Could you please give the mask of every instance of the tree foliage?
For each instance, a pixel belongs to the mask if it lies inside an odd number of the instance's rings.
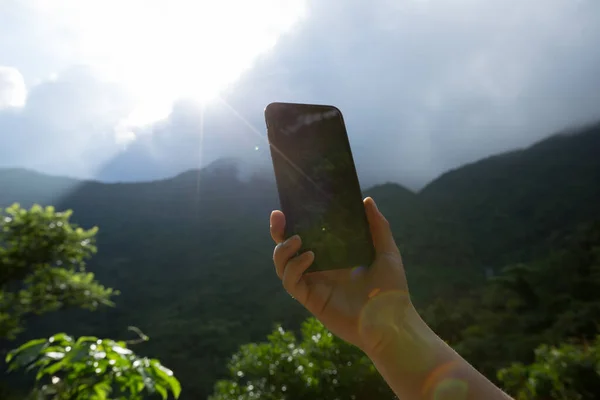
[[[434,303],[424,310],[424,317],[439,335],[445,338],[464,356],[490,377],[494,377],[497,370],[513,362],[529,363],[533,361],[534,350],[539,344],[558,345],[570,339],[593,340],[599,331],[600,309],[600,222],[581,225],[573,234],[554,243],[555,250],[543,258],[531,262],[512,265],[505,268],[480,288],[450,304],[440,301]]]
[[[64,333],[58,333],[47,339],[38,339],[30,341],[9,353],[6,359],[11,371],[20,368],[35,371],[36,386],[33,391],[37,399],[60,400],[72,400],[143,399],[145,394],[160,394],[163,400],[167,398],[170,391],[176,399],[182,390],[172,371],[162,366],[158,360],[138,356],[130,350],[125,342],[93,337],[80,337],[76,339]]]
[[[28,211],[16,204],[4,210],[0,210],[0,337],[12,339],[24,329],[24,320],[28,317],[70,307],[78,307],[94,311],[100,304],[112,305],[111,298],[116,292],[99,284],[91,273],[86,272],[86,262],[96,251],[95,242],[96,228],[85,230],[70,222],[71,211],[57,212],[51,207],[44,208],[35,205]],[[158,360],[138,356],[127,348],[127,343],[87,336],[76,339],[64,333],[59,333],[48,338],[31,340],[9,353],[5,358],[10,370],[23,369],[36,371],[35,386],[30,397],[37,399],[67,400],[92,399],[98,400],[119,399],[142,399],[145,393],[158,394],[165,400],[170,392],[177,399],[181,391],[180,384],[171,371],[163,366]]]
[[[263,343],[252,343],[244,345],[231,358],[228,364],[229,379],[217,382],[211,400],[270,399],[274,400],[321,399],[394,399],[393,394],[380,376],[371,362],[361,351],[331,334],[321,323],[312,317],[303,322],[301,340],[297,339],[295,335],[279,326],[267,337],[268,341]]]
[[[555,250],[539,260],[507,266],[480,288],[449,303],[440,298],[423,311],[424,317],[439,335],[448,341],[470,362],[520,400],[574,399],[587,400],[600,393],[600,337],[595,339],[599,332],[600,308],[600,222],[581,225],[572,235],[555,243]],[[218,382],[212,400],[263,398],[268,399],[289,399],[384,398],[391,395],[368,360],[358,350],[331,336],[321,324],[311,318],[302,326],[302,340],[298,343],[294,334],[279,327],[268,338],[268,343],[243,345],[228,363],[230,379]],[[575,345],[572,341],[594,341],[592,345]]]
[[[0,337],[13,338],[23,330],[24,321],[31,315],[38,315],[68,307],[78,307],[93,310],[101,304],[112,305],[111,298],[116,292],[99,284],[92,273],[85,272],[85,261],[96,252],[95,242],[96,228],[85,230],[70,222],[71,211],[56,212],[53,207],[42,208],[36,204],[28,211],[16,204],[4,210],[0,209]]]
[[[600,391],[600,335],[592,344],[578,344],[566,343],[556,346],[541,345],[535,351],[535,361],[531,364],[515,363],[509,367],[499,371],[498,378],[508,392],[512,393],[516,400],[596,400]]]

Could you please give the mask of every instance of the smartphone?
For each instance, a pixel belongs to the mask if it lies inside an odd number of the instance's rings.
[[[315,255],[314,263],[306,272],[358,267],[367,267],[372,263],[375,254],[358,178],[342,113],[335,106],[286,103],[271,103],[264,109],[270,147],[281,208],[286,217],[286,238],[298,233],[302,240],[301,252],[312,250]]]

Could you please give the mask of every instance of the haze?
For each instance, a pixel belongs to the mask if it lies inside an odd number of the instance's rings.
[[[0,0],[0,167],[25,167],[52,174],[113,181],[133,181],[163,178],[228,157],[240,159],[247,170],[268,170],[270,164],[262,112],[270,101],[288,101],[337,105],[344,113],[361,180],[365,185],[392,180],[417,189],[444,171],[492,154],[528,145],[562,129],[600,119],[600,3],[595,0],[507,0],[317,1],[222,1],[185,2]]]

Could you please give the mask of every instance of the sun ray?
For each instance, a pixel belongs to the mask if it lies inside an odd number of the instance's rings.
[[[199,208],[200,196],[200,186],[201,176],[202,158],[204,138],[204,123],[205,105],[203,102],[200,106],[199,114],[200,116],[199,143],[199,146],[197,168],[196,197],[196,201],[197,207],[195,208],[197,213],[199,213],[200,207]]]
[[[78,0],[38,0],[35,10],[41,22],[64,35],[66,39],[64,46],[82,64],[89,65],[99,75],[122,86],[132,97],[136,107],[135,112],[124,118],[121,124],[127,125],[126,134],[135,131],[136,127],[149,125],[165,117],[175,101],[181,98],[189,98],[202,102],[210,101],[248,69],[260,54],[270,51],[281,35],[291,30],[305,16],[307,0],[201,0],[192,2],[184,0],[93,0],[82,2]]]
[[[302,176],[312,185],[316,188],[318,192],[322,194],[326,199],[331,199],[331,194],[325,191],[309,176],[295,163],[291,160],[282,152],[275,146],[270,144],[267,136],[261,134],[259,130],[231,106],[226,100],[219,96],[218,99],[221,102],[255,134],[268,146],[269,146],[282,157]]]

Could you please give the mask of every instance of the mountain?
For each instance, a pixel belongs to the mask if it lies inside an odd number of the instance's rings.
[[[61,177],[50,176],[29,170],[15,168],[5,169],[0,169],[0,206],[5,206],[17,201],[24,205],[29,205],[35,202],[42,204],[55,204],[60,201],[61,197],[68,194],[83,182],[76,179]]]
[[[184,398],[202,398],[211,391],[214,380],[225,372],[225,358],[242,343],[262,340],[276,321],[294,329],[307,314],[282,288],[271,267],[272,244],[268,231],[268,214],[279,204],[272,174],[245,176],[236,162],[220,161],[205,169],[185,172],[170,179],[137,183],[106,183],[48,176],[20,169],[0,170],[0,207],[19,202],[26,207],[34,203],[52,204],[58,209],[74,209],[73,220],[84,227],[99,226],[98,243],[99,253],[90,261],[90,267],[102,283],[120,290],[116,308],[95,313],[73,312],[52,315],[35,324],[36,333],[66,330],[74,334],[91,334],[123,338],[129,325],[139,326],[152,340],[140,345],[139,351],[159,358],[176,372],[185,387]],[[570,230],[582,222],[600,218],[600,127],[600,123],[568,134],[556,135],[529,148],[495,156],[447,172],[416,193],[391,182],[364,190],[364,194],[373,196],[389,220],[403,255],[414,299],[419,307],[436,298],[452,298],[484,281],[486,269],[530,259],[550,245],[554,236]]]
[[[545,240],[553,234],[561,235],[572,230],[577,224],[596,219],[600,217],[600,138],[600,122],[586,127],[555,135],[528,148],[491,157],[446,173],[426,186],[418,195],[433,203],[448,206],[456,219],[461,221],[469,232],[477,260],[484,265],[500,266],[518,259],[527,260],[537,253],[545,251],[549,242]]]

